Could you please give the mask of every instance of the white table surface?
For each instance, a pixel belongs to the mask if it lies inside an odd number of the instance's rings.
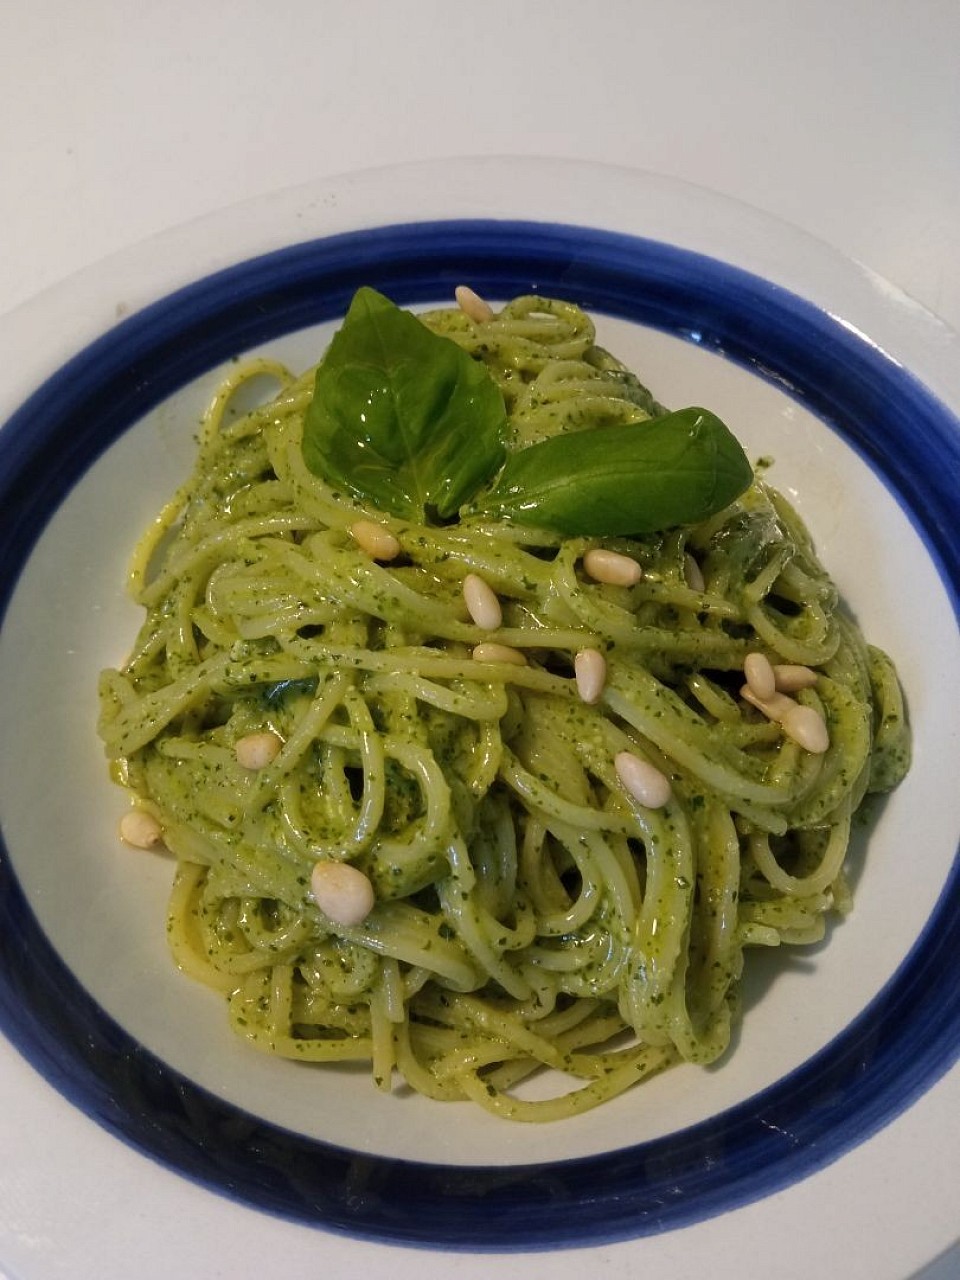
[[[960,7],[955,0],[616,0],[486,0],[482,5],[416,0],[392,4],[375,0],[152,0],[0,0],[0,313],[86,264],[164,228],[263,192],[350,169],[450,155],[531,154],[595,159],[657,171],[710,187],[794,223],[865,263],[960,329]]]
[[[438,0],[233,0],[0,0],[0,314],[91,263],[166,228],[262,193],[348,170],[444,156],[537,155],[597,160],[660,172],[719,191],[797,225],[867,265],[960,330],[960,3],[956,0],[669,0],[487,0],[481,5]],[[931,1280],[960,1276],[958,1251],[923,1274]]]

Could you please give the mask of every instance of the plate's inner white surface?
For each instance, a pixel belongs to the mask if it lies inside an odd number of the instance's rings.
[[[916,735],[914,768],[867,832],[868,855],[861,866],[861,834],[853,857],[855,912],[816,949],[748,953],[744,1020],[731,1053],[714,1069],[680,1068],[583,1117],[544,1127],[508,1126],[464,1104],[446,1106],[411,1096],[379,1094],[363,1070],[316,1068],[265,1057],[233,1037],[220,997],[178,974],[165,950],[165,906],[173,865],[163,857],[133,852],[120,844],[115,829],[127,799],[110,781],[95,730],[98,670],[122,662],[141,618],[124,594],[126,563],[135,540],[192,467],[196,423],[219,378],[214,372],[159,407],[105,454],[70,495],[44,533],[17,588],[0,642],[0,680],[7,696],[0,745],[7,766],[0,779],[6,838],[18,876],[40,922],[66,963],[107,1012],[160,1058],[212,1092],[285,1127],[355,1149],[450,1163],[528,1162],[596,1153],[666,1134],[715,1114],[777,1080],[840,1032],[889,979],[923,928],[950,867],[960,815],[960,791],[948,772],[957,733],[952,717],[959,702],[960,644],[949,602],[922,543],[885,487],[835,435],[775,386],[689,343],[620,322],[600,319],[599,339],[634,368],[662,402],[674,407],[705,404],[726,420],[752,456],[774,456],[769,478],[794,501],[867,637],[893,654],[906,688]],[[314,362],[332,331],[327,327],[273,341],[262,349],[298,370]]]

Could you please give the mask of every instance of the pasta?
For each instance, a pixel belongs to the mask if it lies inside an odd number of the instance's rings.
[[[760,474],[739,498],[709,519],[636,537],[569,536],[467,512],[458,520],[422,523],[385,514],[307,469],[301,439],[315,378],[260,359],[235,370],[203,420],[195,470],[136,547],[130,585],[146,616],[126,665],[101,674],[99,728],[114,774],[178,860],[167,921],[173,955],[184,972],[223,993],[234,1029],[262,1050],[312,1063],[367,1062],[381,1090],[398,1080],[435,1100],[470,1100],[503,1118],[550,1121],[587,1110],[676,1062],[711,1063],[727,1050],[746,948],[809,944],[823,938],[828,917],[851,907],[843,869],[852,819],[867,792],[893,788],[909,765],[909,734],[895,669],[846,616],[800,518]],[[504,395],[510,450],[603,425],[637,425],[666,412],[632,373],[596,344],[591,318],[571,303],[524,296],[492,314],[469,306],[426,313],[421,320],[485,366]],[[345,877],[368,898],[352,911],[333,907]],[[277,391],[271,400],[241,412],[237,403],[268,380]],[[480,605],[463,596],[467,576],[482,583]],[[812,748],[800,721],[828,735]]]

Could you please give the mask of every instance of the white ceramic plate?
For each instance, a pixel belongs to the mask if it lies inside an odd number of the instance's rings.
[[[960,646],[957,635],[960,342],[938,322],[873,276],[798,233],[712,195],[653,177],[581,165],[516,160],[453,162],[356,175],[282,194],[178,230],[81,275],[0,323],[4,585],[7,608],[0,640],[3,859],[0,886],[0,1085],[7,1100],[0,1174],[0,1266],[27,1280],[75,1277],[256,1275],[266,1257],[296,1274],[359,1266],[376,1275],[487,1274],[491,1249],[518,1278],[578,1273],[588,1246],[614,1277],[644,1265],[739,1276],[761,1255],[779,1277],[830,1274],[839,1232],[858,1241],[845,1274],[903,1280],[957,1237],[960,1002],[948,968],[959,937],[957,879]],[[857,850],[857,909],[807,960],[751,956],[746,1016],[735,1053],[716,1071],[673,1071],[590,1116],[543,1129],[511,1128],[464,1108],[380,1097],[363,1077],[314,1072],[261,1058],[233,1040],[216,999],[177,976],[166,955],[162,924],[169,865],[121,850],[114,833],[123,798],[107,781],[94,731],[96,671],[122,658],[138,620],[121,591],[131,543],[191,465],[193,426],[225,360],[261,348],[298,367],[313,363],[357,284],[372,283],[403,303],[441,302],[463,278],[494,299],[531,288],[584,301],[596,314],[602,341],[640,372],[665,404],[707,403],[731,425],[752,454],[774,455],[773,481],[794,499],[865,632],[897,658],[916,733],[916,764]]]

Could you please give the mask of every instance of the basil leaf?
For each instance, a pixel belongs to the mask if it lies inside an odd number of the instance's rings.
[[[305,417],[303,456],[309,470],[393,515],[423,522],[435,513],[443,519],[454,514],[496,471],[504,459],[503,434],[507,417],[501,392],[487,370],[449,339],[433,334],[412,313],[402,310],[376,291],[366,287],[357,290],[345,319],[317,370],[314,395]]]
[[[647,423],[609,426],[553,437],[511,455],[492,489],[478,499],[475,510],[486,516],[503,517],[570,535],[608,536],[642,534],[703,520],[727,506],[749,486],[753,477],[752,468],[739,443],[720,419],[705,409],[693,407],[668,414]]]

